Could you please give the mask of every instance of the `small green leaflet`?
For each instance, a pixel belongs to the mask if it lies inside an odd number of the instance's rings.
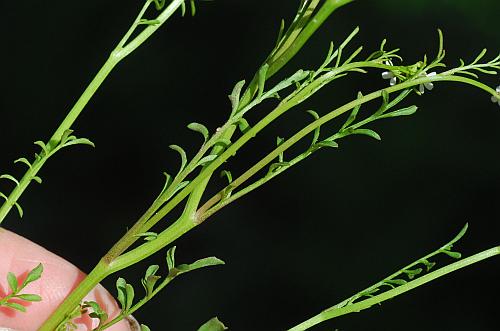
[[[156,273],[159,269],[159,265],[151,265],[146,271],[145,275],[143,279],[141,279],[141,282],[146,292],[146,297],[150,297],[153,293],[154,287],[157,282],[161,277],[161,276],[156,275]]]
[[[85,301],[82,307],[83,309],[92,308],[92,312],[88,314],[91,318],[98,319],[99,321],[99,326],[103,325],[107,320],[108,319],[108,315],[100,306],[97,302],[91,301]]]
[[[267,72],[269,68],[269,66],[266,62],[264,65],[262,65],[258,72],[258,90],[257,99],[258,99],[262,98],[264,91],[266,79]]]
[[[168,277],[175,277],[181,274],[202,268],[218,265],[222,265],[226,263],[225,262],[215,257],[209,257],[198,260],[190,264],[182,264],[175,267],[175,254],[176,246],[174,246],[168,250],[167,253],[166,259],[169,273]]]
[[[223,170],[222,172],[221,170],[220,177],[226,177],[228,181],[229,184],[231,184],[233,180],[231,172],[227,170]]]
[[[245,85],[245,81],[243,80],[242,80],[235,85],[231,94],[231,95],[228,96],[230,100],[232,109],[232,114],[236,113],[239,107],[240,99],[241,92],[244,85]]]
[[[197,330],[200,331],[219,331],[228,330],[228,328],[216,317],[214,317],[204,324]]]
[[[247,120],[243,118],[242,118],[236,123],[238,123],[238,127],[240,131],[244,134],[250,129],[250,126]]]
[[[408,107],[384,114],[379,117],[380,119],[385,118],[390,118],[404,116],[409,116],[415,114],[418,109],[418,107],[413,105],[413,106]]]
[[[21,287],[21,289],[28,285],[28,284],[37,280],[40,279],[43,272],[43,265],[40,263],[33,269],[29,272]]]
[[[319,142],[314,146],[317,146],[322,147],[337,148],[339,147],[338,143],[332,140],[326,140]]]
[[[350,134],[365,135],[373,138],[377,140],[381,140],[381,138],[379,134],[372,130],[368,129],[357,129],[350,132]]]
[[[196,166],[204,166],[209,163],[215,160],[218,156],[219,155],[208,155],[199,160]]]
[[[204,125],[197,123],[193,123],[190,123],[187,127],[191,130],[199,133],[203,135],[205,143],[208,139],[209,137],[209,131]]]
[[[7,277],[9,288],[11,289],[12,293],[17,293],[18,291],[18,283],[17,278],[12,272],[8,272]]]
[[[143,237],[145,241],[150,241],[155,240],[158,236],[158,234],[154,232],[143,232],[145,233],[140,233],[135,235],[135,237]]]
[[[319,139],[321,126],[318,126],[314,131],[313,137],[312,141],[311,146],[314,146],[318,140]],[[307,113],[311,115],[314,119],[314,120],[318,120],[320,117],[318,113],[313,110],[307,110]]]
[[[129,311],[133,304],[133,300],[135,295],[134,291],[133,286],[127,283],[125,279],[121,277],[117,279],[116,284],[118,295],[117,299],[121,306],[121,308],[125,315]]]
[[[170,145],[169,148],[177,152],[178,152],[181,157],[181,166],[179,172],[183,171],[187,163],[187,157],[186,153],[180,146],[176,145]]]
[[[341,129],[341,131],[346,128],[351,124],[354,122],[361,107],[361,104],[360,104],[353,108],[353,109],[350,115],[344,124]],[[358,92],[357,99],[361,99],[363,96],[364,95],[360,92]]]
[[[20,304],[12,302],[6,302],[1,305],[17,310],[21,312],[26,312],[26,307],[25,307]]]
[[[161,23],[160,21],[155,19],[156,20],[141,19],[138,24],[141,25],[156,25]]]
[[[13,175],[8,174],[4,174],[0,176],[0,179],[7,179],[11,181],[17,185],[15,186],[19,186],[19,181],[12,176]]]

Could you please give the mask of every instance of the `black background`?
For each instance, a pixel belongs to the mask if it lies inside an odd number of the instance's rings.
[[[179,278],[135,317],[155,330],[193,330],[216,314],[233,330],[285,330],[434,249],[455,235],[466,221],[471,230],[458,247],[466,256],[499,244],[500,190],[500,110],[485,93],[468,87],[442,83],[423,97],[411,97],[421,109],[415,116],[376,123],[372,127],[382,134],[382,143],[359,136],[342,141],[340,149],[321,152],[274,181],[217,214],[211,220],[176,242],[180,263],[215,254],[228,264]],[[98,148],[77,147],[57,154],[42,171],[43,185],[32,185],[20,200],[26,214],[22,220],[11,212],[4,225],[61,255],[87,272],[149,205],[163,185],[162,171],[175,172],[180,161],[166,146],[179,143],[193,154],[201,138],[184,127],[195,120],[213,129],[222,124],[230,109],[226,96],[238,80],[251,77],[275,41],[280,18],[290,20],[299,1],[221,0],[200,3],[196,18],[175,17],[145,45],[117,67],[74,126],[77,135],[93,140]],[[1,113],[0,170],[19,175],[22,167],[10,164],[14,159],[34,153],[33,140],[47,140],[74,101],[99,68],[138,10],[140,1],[1,1]],[[457,64],[459,56],[470,61],[484,47],[491,48],[491,58],[499,51],[498,16],[500,4],[497,0],[429,1],[358,1],[334,14],[297,58],[274,81],[299,68],[313,68],[321,62],[331,39],[338,44],[357,24],[362,31],[354,43],[371,51],[387,36],[390,46],[399,47],[408,64],[420,60],[425,52],[435,55],[438,26],[444,30],[449,65]],[[499,259],[492,259],[441,279],[372,309],[322,324],[314,330],[496,330],[498,326]],[[272,126],[227,166],[237,175],[273,147],[275,135],[288,136],[311,119],[303,111],[312,107],[321,115],[353,98],[358,90],[366,92],[385,86],[378,72],[337,82]],[[119,273],[137,285],[147,263],[163,263],[164,252],[141,265]],[[273,107],[269,104],[257,110],[253,120]],[[499,84],[498,76],[484,78],[491,87]],[[114,275],[104,284],[114,292]],[[2,182],[0,188],[7,193],[11,184]]]

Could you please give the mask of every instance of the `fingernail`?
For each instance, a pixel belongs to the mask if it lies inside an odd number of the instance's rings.
[[[126,317],[127,322],[129,323],[130,329],[132,331],[140,331],[141,329],[141,327],[137,320],[131,315],[130,315]],[[2,330],[0,329],[0,331],[4,331]]]
[[[14,329],[8,328],[0,327],[0,331],[17,331]]]

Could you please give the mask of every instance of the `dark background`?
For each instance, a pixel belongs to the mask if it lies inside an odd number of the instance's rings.
[[[500,110],[485,93],[468,87],[442,83],[424,97],[410,97],[421,109],[415,116],[377,123],[371,126],[383,135],[382,143],[359,136],[342,141],[340,149],[323,151],[225,210],[177,242],[180,263],[214,255],[226,261],[228,265],[180,277],[135,317],[155,330],[193,330],[217,314],[232,330],[285,330],[380,279],[451,239],[467,221],[471,230],[457,248],[467,256],[499,244],[500,190]],[[275,41],[280,18],[290,20],[299,1],[219,0],[198,4],[198,16],[181,19],[178,14],[151,40],[117,67],[74,126],[77,135],[93,140],[98,148],[77,147],[57,154],[42,170],[43,185],[32,185],[20,200],[26,212],[22,220],[12,211],[4,225],[61,255],[87,272],[149,205],[163,185],[162,171],[175,172],[180,161],[166,146],[179,143],[193,154],[201,138],[184,127],[195,120],[214,130],[230,112],[226,96],[238,80],[251,77]],[[89,1],[1,2],[1,113],[0,170],[20,175],[23,167],[10,164],[14,159],[34,153],[33,140],[47,140],[135,16],[142,1]],[[313,68],[321,63],[331,39],[337,44],[358,24],[362,30],[354,45],[364,44],[370,52],[387,36],[390,46],[399,47],[408,64],[420,60],[425,52],[435,55],[438,26],[444,30],[450,66],[458,63],[459,56],[470,61],[484,46],[492,49],[491,58],[499,51],[498,16],[500,4],[497,0],[443,0],[371,1],[358,1],[336,12],[278,79],[300,67]],[[372,309],[324,323],[314,330],[496,330],[498,326],[499,259],[491,259],[436,281]],[[237,175],[272,148],[276,135],[288,136],[311,119],[302,111],[313,107],[321,115],[353,98],[358,90],[367,92],[385,85],[376,71],[364,76],[341,80],[319,93],[311,102],[292,111],[227,165]],[[140,290],[139,279],[147,264],[119,272]],[[146,262],[164,264],[164,251]],[[498,77],[484,78],[490,86],[498,86]],[[104,284],[114,292],[115,275]],[[260,108],[254,118],[270,109],[270,104]],[[2,182],[0,188],[8,193],[11,184]]]

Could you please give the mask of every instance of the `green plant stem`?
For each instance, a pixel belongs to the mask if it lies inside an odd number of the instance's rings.
[[[300,33],[295,37],[291,43],[287,43],[278,49],[272,52],[271,56],[266,60],[265,64],[269,65],[266,75],[266,80],[270,78],[282,68],[292,59],[324,22],[332,13],[341,7],[355,0],[326,0],[322,6],[312,19],[309,19],[310,13],[306,14],[304,18],[308,23],[304,25],[300,24]],[[245,92],[240,102],[247,105],[252,99],[258,89],[258,82],[259,80],[258,73],[256,73]],[[315,10],[318,1],[313,1],[306,11]]]
[[[173,0],[162,12],[157,18],[158,24],[148,26],[136,37],[129,43],[125,45],[128,40],[139,24],[140,20],[151,3],[151,0],[147,0],[143,8],[129,30],[116,48],[112,51],[110,56],[80,97],[48,141],[47,146],[49,152],[57,147],[64,132],[70,129],[88,103],[116,65],[122,60],[146,41],[159,27],[165,23],[178,8],[182,5],[185,0]],[[38,173],[47,160],[47,157],[35,160],[32,164],[32,167],[28,169],[14,189],[0,208],[0,225],[14,205],[15,205],[32,180]]]
[[[155,202],[132,228],[113,247],[101,260],[113,267],[111,272],[116,272],[150,255],[164,247],[197,225],[196,220],[188,216],[194,216],[199,202],[212,173],[222,162],[214,166],[213,162],[189,185],[189,189],[181,190],[182,195],[177,195],[158,212],[156,211],[162,203],[161,201]],[[122,255],[123,252],[137,240],[136,234],[151,228],[188,195],[192,196],[189,201],[192,207],[180,218],[159,235],[157,239]],[[140,45],[165,22],[176,9],[182,4],[185,0],[173,0],[157,19],[161,23],[149,26],[131,42],[124,46],[136,27],[142,15],[139,15],[132,26],[113,53],[116,56],[124,57]],[[328,0],[324,7],[329,9],[329,15],[325,8],[322,12],[322,20],[313,20],[307,24],[315,26],[307,30],[308,32],[301,37],[301,46],[293,48],[293,53],[282,58],[279,65],[274,66],[273,74],[281,68],[289,61],[319,27],[323,22],[335,9],[353,0],[332,1]],[[243,108],[250,103],[253,97],[252,86],[256,86],[256,82],[250,85],[240,103]],[[67,314],[74,307],[73,303],[64,304],[57,310]],[[230,126],[224,134],[224,138],[230,139],[234,131],[234,126]],[[239,143],[240,147],[250,139],[252,135],[248,135]],[[149,4],[147,2],[141,13],[145,12]],[[232,155],[225,151],[226,158]],[[94,281],[100,278],[96,277]],[[91,278],[88,282],[92,282]]]
[[[132,307],[128,311],[126,315],[122,313],[117,316],[112,320],[106,323],[96,330],[97,331],[104,330],[121,321],[126,317],[132,314],[143,306],[159,293],[159,292],[175,279],[175,277],[168,277],[158,286],[157,286],[149,296],[145,297],[139,301]]]
[[[77,101],[66,117],[56,130],[48,142],[47,147],[49,151],[56,147],[65,131],[70,129],[71,127],[97,90],[118,62],[120,59],[111,55]],[[24,174],[19,183],[10,194],[7,200],[0,209],[0,225],[6,216],[33,179],[38,173],[47,160],[49,158],[41,156],[43,157],[34,161],[31,168]]]
[[[500,246],[497,246],[456,262],[425,275],[405,284],[365,300],[340,308],[333,307],[328,309],[290,329],[287,331],[303,331],[323,322],[343,315],[360,311],[369,308],[374,305],[395,297],[432,281],[445,275],[473,264],[495,256],[500,254]]]
[[[277,147],[257,163],[230,184],[231,189],[234,190],[256,174],[275,159],[281,154],[319,127],[341,115],[355,107],[379,98],[382,96],[383,91],[390,93],[395,92],[430,82],[441,81],[452,81],[464,83],[472,85],[484,90],[491,94],[495,93],[493,89],[483,84],[468,78],[457,76],[450,76],[446,73],[430,77],[423,77],[401,83],[366,95],[350,102],[334,110],[309,124]],[[198,214],[204,220],[228,204],[222,204],[213,208],[206,214],[209,209],[222,199],[226,187],[209,200],[199,209]],[[308,91],[302,91],[287,102],[294,105],[287,105],[290,108],[302,102],[311,91],[319,87],[312,84],[307,87]],[[353,67],[369,67],[367,66],[379,67],[379,65],[367,64],[353,63]],[[273,111],[260,122],[266,122],[273,117]],[[252,190],[258,187],[259,186],[252,186]],[[260,126],[265,126],[269,123],[264,123]],[[319,85],[324,84],[319,81]],[[276,112],[281,113],[281,109]],[[234,197],[231,201],[235,201]]]
[[[152,36],[182,5],[186,0],[172,0],[168,6],[160,13],[156,19],[158,22],[157,24],[149,25],[136,37],[131,41],[123,47],[120,47],[121,42],[118,47],[118,56],[125,57],[136,49]],[[141,17],[138,17],[134,23],[132,29],[136,28]],[[152,0],[147,0],[147,4],[144,6],[149,6]],[[129,38],[132,33],[128,35]],[[129,40],[127,38],[125,41]]]
[[[199,175],[165,205],[148,219],[146,228],[151,227],[162,219],[176,206],[200,185],[221,165],[267,125],[289,109],[308,98],[300,93],[287,101],[283,101],[280,105],[224,151],[221,155],[203,169]],[[280,154],[320,126],[340,115],[357,106],[381,97],[384,90],[379,90],[350,102],[313,122],[287,140],[246,172],[231,184],[237,187],[275,159]],[[154,240],[146,243],[118,257],[113,257],[112,265],[116,266],[118,270],[137,262],[159,250],[172,242],[169,227]],[[468,78],[453,76],[437,76],[424,77],[402,83],[385,89],[389,93],[405,89],[432,81],[456,81],[475,85],[493,94],[491,88]],[[198,216],[203,215],[205,210],[203,206],[192,219],[192,214],[186,215],[170,226],[175,227],[176,231],[184,233],[190,230],[200,222]],[[122,241],[131,235],[126,234]],[[315,89],[317,85],[309,87]],[[169,233],[163,237],[164,232]]]
[[[75,306],[81,302],[85,295],[101,281],[108,276],[133,264],[144,259],[163,248],[167,244],[172,242],[196,226],[195,222],[191,219],[187,217],[181,217],[158,236],[155,240],[148,242],[148,249],[133,250],[118,257],[112,262],[106,255],[92,271],[77,287],[57,309],[55,313],[48,319],[39,331],[52,331],[64,318],[68,314],[73,310]]]
[[[165,217],[176,205],[189,195],[195,196],[189,199],[190,206],[188,212],[195,214],[197,206],[214,170],[209,169],[213,165],[213,161],[208,170],[204,168],[203,175],[198,176],[195,185],[191,182],[189,190],[184,189],[181,195],[177,194],[174,199],[170,201],[158,211],[157,211],[166,201],[165,197],[169,197],[172,190],[190,173],[194,170],[196,164],[207,151],[204,145],[182,172],[176,177],[168,190],[157,200],[123,238],[116,243],[106,258],[110,261],[117,257],[129,247],[138,239],[137,234],[145,232],[152,228],[155,224]],[[282,60],[276,70],[282,68],[296,53],[322,24],[328,15],[330,15],[336,9],[352,1],[327,1],[320,12],[321,20],[314,19],[305,26],[313,26],[305,30],[306,33],[302,35],[299,48],[288,45],[286,49],[290,48],[294,52],[289,54],[285,50],[283,53],[286,57],[286,61]],[[210,147],[216,141],[221,138],[230,139],[234,133],[235,125],[229,123],[224,128],[220,135],[216,135],[209,140],[205,145]],[[253,81],[249,85],[240,102],[240,110],[242,110],[250,104],[254,93],[252,91],[257,85],[256,75]],[[261,129],[285,112],[288,109],[278,107],[276,111],[266,117],[266,122]],[[239,139],[240,147],[260,131],[258,124],[256,130],[255,126],[250,132],[245,135],[243,140]],[[217,154],[223,150],[219,147],[215,147],[212,153]],[[225,155],[226,160],[230,155],[226,152]],[[230,146],[234,149],[234,144]]]
[[[88,294],[93,288],[109,274],[109,267],[106,262],[101,260],[92,271],[70,294],[41,327],[38,331],[54,331],[59,325],[74,308],[79,305],[84,296]]]

